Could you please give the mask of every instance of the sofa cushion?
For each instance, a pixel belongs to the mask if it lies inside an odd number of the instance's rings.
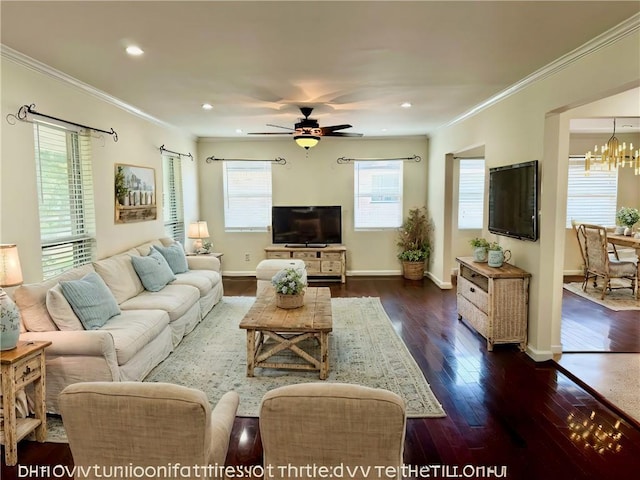
[[[113,295],[101,277],[97,273],[93,272],[80,279],[59,282],[63,293],[63,294],[82,323],[86,330],[93,330],[97,329],[106,323],[108,319],[120,313],[118,305]]]
[[[155,246],[152,248],[161,253],[169,265],[174,274],[180,274],[188,271],[187,260],[183,246],[178,242],[177,242],[167,247],[161,246]]]
[[[143,256],[147,256],[149,253],[152,247],[159,246],[167,246],[169,245],[165,245],[159,240],[152,240],[136,247],[133,250],[137,251],[139,255]]]
[[[87,264],[64,273],[54,278],[42,282],[31,284],[25,284],[17,287],[14,293],[14,299],[16,304],[20,310],[22,321],[27,331],[38,332],[58,330],[47,309],[46,302],[47,292],[62,280],[69,280],[81,278],[94,270],[92,264]]]
[[[152,248],[147,256],[132,256],[131,258],[134,268],[146,290],[153,292],[157,292],[170,282],[175,280],[175,276],[164,257],[161,253]]]
[[[85,330],[82,324],[64,295],[60,283],[47,292],[46,299],[46,303],[47,309],[53,321],[59,330],[63,331],[74,330]]]
[[[193,286],[187,285],[168,285],[158,292],[152,292],[146,291],[120,305],[121,310],[140,310],[159,309],[168,313],[171,321],[178,319],[188,311],[195,303],[199,301],[199,290]]]
[[[170,284],[175,285],[190,285],[199,289],[201,298],[210,292],[212,288],[220,282],[221,278],[220,274],[218,272],[206,270],[189,270],[188,272],[176,274],[176,279]]]
[[[169,323],[169,318],[167,313],[161,310],[123,310],[120,315],[114,316],[99,329],[107,331],[112,335],[116,352],[117,361],[119,365],[124,365],[138,352],[160,334],[166,327]]]
[[[131,255],[127,254],[120,254],[97,261],[93,264],[96,271],[103,279],[113,294],[119,304],[135,296],[144,291],[144,287],[134,269],[131,260]]]

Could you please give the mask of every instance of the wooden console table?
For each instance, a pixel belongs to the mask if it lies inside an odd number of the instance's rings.
[[[14,466],[17,462],[17,443],[35,429],[37,442],[42,442],[46,440],[45,368],[45,358],[44,349],[52,343],[48,341],[28,342],[20,341],[15,349],[0,351],[0,364],[2,375],[2,403],[4,415],[4,424],[0,436],[0,443],[5,446],[5,461],[8,466]],[[16,392],[33,383],[35,388],[35,417],[16,418]]]
[[[487,263],[478,263],[473,261],[473,257],[460,257],[456,259],[459,264],[459,270],[457,280],[457,299],[458,319],[463,318],[477,331],[487,339],[487,349],[492,352],[494,344],[511,343],[518,343],[521,351],[525,351],[527,340],[528,316],[528,294],[530,274],[508,263],[499,268],[489,267]]]
[[[346,255],[347,247],[331,245],[324,247],[287,247],[283,245],[273,245],[265,248],[266,256],[267,259],[302,259],[305,263],[308,277],[320,277],[325,278],[334,277],[338,277],[343,284],[346,280]]]

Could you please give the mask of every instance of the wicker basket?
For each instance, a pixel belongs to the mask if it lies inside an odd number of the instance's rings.
[[[277,307],[285,309],[293,309],[298,308],[303,306],[304,293],[302,293],[293,295],[278,293],[276,295],[276,303]]]
[[[411,280],[423,280],[424,276],[425,261],[415,262],[403,261],[403,274],[404,278]]]

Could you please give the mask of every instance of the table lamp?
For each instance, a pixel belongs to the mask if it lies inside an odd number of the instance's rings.
[[[208,226],[206,221],[199,221],[190,223],[188,231],[188,238],[194,239],[194,250],[197,254],[203,247],[202,239],[209,238]]]
[[[20,314],[17,307],[11,298],[1,287],[8,287],[20,285],[23,280],[17,246],[14,244],[0,244],[0,350],[9,350],[16,347],[20,333]]]

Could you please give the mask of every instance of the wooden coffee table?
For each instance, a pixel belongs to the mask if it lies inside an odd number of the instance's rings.
[[[259,296],[240,324],[240,329],[247,329],[247,376],[253,377],[255,367],[282,369],[319,370],[319,379],[326,380],[329,370],[328,347],[328,335],[332,330],[332,318],[330,289],[326,287],[307,287],[304,299],[304,306],[294,309],[281,309],[276,306],[275,292],[271,289]],[[271,357],[288,349],[304,361],[296,363],[269,361]],[[318,340],[320,349],[319,358],[308,351],[305,351],[300,343],[310,338]]]

